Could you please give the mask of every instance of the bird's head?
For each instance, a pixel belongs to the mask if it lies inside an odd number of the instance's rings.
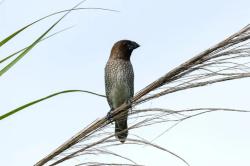
[[[134,49],[135,49],[139,47],[140,47],[140,45],[133,41],[127,40],[121,40],[117,42],[116,42],[112,48],[111,52],[110,59],[117,59],[130,60],[130,57]]]

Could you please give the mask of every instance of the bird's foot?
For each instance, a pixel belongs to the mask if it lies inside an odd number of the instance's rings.
[[[113,121],[112,114],[111,114],[113,110],[112,108],[108,113],[107,112],[106,118],[111,124]]]
[[[132,99],[128,99],[126,102],[127,105],[129,105],[129,109],[132,109]]]

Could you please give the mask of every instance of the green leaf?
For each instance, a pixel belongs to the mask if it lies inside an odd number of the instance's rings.
[[[28,48],[29,47],[26,47],[22,49],[18,51],[17,51],[14,53],[13,53],[10,55],[6,57],[1,60],[0,59],[0,63],[2,63],[16,55],[21,52]],[[57,35],[57,34],[67,30],[71,28],[72,28],[72,26],[67,28],[66,28],[56,32],[40,40],[39,42],[43,41],[55,35]]]
[[[21,32],[28,27],[32,25],[33,24],[31,24],[27,26],[22,28],[10,35],[0,42],[0,47],[4,45],[6,43],[11,39]]]
[[[87,93],[95,95],[102,97],[105,97],[106,99],[106,96],[98,94],[93,92],[82,90],[64,90],[66,91],[62,91],[55,93],[52,94],[42,98],[36,100],[21,106],[8,112],[7,113],[0,116],[0,120],[2,120],[26,108],[33,105],[48,99],[54,97],[58,95],[69,93],[81,92],[82,93]]]
[[[31,26],[38,22],[39,22],[49,17],[59,14],[66,12],[70,12],[74,10],[104,10],[106,11],[119,12],[116,10],[101,8],[74,8],[72,9],[64,10],[53,13],[39,19],[29,24],[18,30],[1,41],[0,42],[0,47],[7,43],[7,42],[13,38],[21,32]],[[78,6],[82,3],[85,1],[82,1]]]
[[[14,65],[29,52],[43,37],[47,34],[65,17],[74,9],[82,3],[85,1],[82,1],[79,3],[71,9],[66,13],[57,21],[46,31],[37,39],[29,46],[17,57],[6,66],[0,71],[0,76],[1,76],[6,72]]]

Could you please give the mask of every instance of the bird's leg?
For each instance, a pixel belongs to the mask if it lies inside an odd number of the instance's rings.
[[[108,121],[112,123],[113,122],[113,118],[112,118],[111,114],[113,110],[113,109],[112,107],[108,113],[107,112],[106,118]]]
[[[129,108],[127,108],[132,110],[132,98],[128,99],[126,102],[126,104],[129,105]]]

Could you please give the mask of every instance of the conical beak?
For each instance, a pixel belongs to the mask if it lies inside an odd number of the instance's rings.
[[[133,42],[133,43],[133,49],[135,49],[139,47],[141,46],[137,43],[135,42]]]

